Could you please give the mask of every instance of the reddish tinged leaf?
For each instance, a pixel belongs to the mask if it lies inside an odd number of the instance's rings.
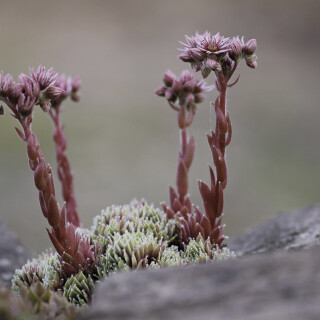
[[[196,217],[196,221],[199,222],[200,222],[203,216],[203,214],[196,206],[194,212],[194,213]]]
[[[27,144],[27,153],[30,160],[36,160],[38,157],[37,143],[37,139],[35,135],[33,134],[31,134],[28,138],[26,142]]]
[[[226,116],[225,116],[220,108],[217,108],[216,111],[216,115],[218,122],[219,127],[219,131],[224,134],[227,132],[228,128],[227,119],[226,121]]]
[[[36,171],[35,170],[37,167],[38,163],[37,159],[36,161],[31,161],[33,160],[28,159],[29,166],[32,171]]]
[[[51,241],[57,252],[61,257],[62,255],[65,250],[63,247],[51,231],[50,231],[46,228],[47,231]]]
[[[221,184],[222,183],[219,183],[218,192],[218,199],[217,216],[215,217],[220,217],[223,211],[223,201],[224,203],[223,196],[223,190]]]
[[[226,118],[228,125],[228,133],[226,138],[225,145],[228,146],[230,144],[232,136],[232,126],[229,113],[228,112]]]
[[[165,211],[167,215],[167,218],[170,219],[175,217],[175,214],[173,210],[169,208],[168,207],[167,211]]]
[[[170,186],[169,189],[170,203],[172,209],[173,206],[174,200],[178,198],[178,196],[174,189]]]
[[[43,214],[46,219],[48,214],[48,213],[46,205],[44,198],[43,193],[42,191],[39,191],[39,200],[41,209]]]
[[[185,206],[183,206],[180,211],[180,214],[184,217],[186,218],[188,213],[189,213],[188,208]]]
[[[60,221],[60,211],[56,200],[54,196],[52,195],[49,200],[48,205],[48,214],[47,218],[50,225],[51,226],[55,229],[56,229],[59,227]]]
[[[212,168],[211,167],[210,165],[209,167],[211,182],[211,192],[213,193],[215,192],[216,182],[215,176]]]
[[[222,243],[225,238],[222,234],[217,240],[216,243],[219,247],[223,247]]]
[[[227,87],[231,87],[235,85],[238,81],[240,77],[240,75],[238,75],[237,79],[232,83],[227,85]]]
[[[64,204],[60,211],[60,236],[62,241],[65,241],[67,237],[66,222],[66,215],[65,202]]]
[[[194,235],[195,233],[195,227],[197,223],[195,214],[191,214],[189,217],[189,222],[190,234]]]
[[[189,212],[191,212],[192,208],[192,204],[189,197],[186,197],[184,203],[184,204],[188,209]]]
[[[47,182],[48,190],[49,188],[51,194],[55,195],[55,190],[53,176],[51,167],[48,163],[47,170],[49,179],[48,180],[48,184]]]
[[[212,151],[214,163],[216,167],[218,166],[220,161],[221,161],[223,157],[221,151],[215,146],[213,146],[212,149]]]
[[[70,276],[77,273],[78,272],[73,266],[68,263],[63,263],[62,268],[63,266],[63,269],[68,276]]]
[[[194,155],[195,148],[195,144],[194,139],[195,138],[191,137],[188,144],[187,145],[185,153],[183,157],[183,160],[187,169],[189,169],[192,163]]]
[[[15,129],[21,140],[25,141],[26,139],[25,135],[24,134],[21,130],[16,127],[15,128]]]
[[[77,248],[76,247],[76,233],[75,228],[72,224],[68,224],[67,227],[67,251],[71,253],[75,253]]]
[[[221,228],[217,227],[211,232],[210,236],[210,240],[215,243],[218,244],[217,241],[219,239],[220,233],[220,229]]]
[[[189,233],[183,228],[182,227],[179,231],[179,237],[181,241],[181,242],[186,244],[188,243],[188,239],[190,235],[190,233]]]
[[[203,202],[208,202],[211,196],[211,191],[206,183],[205,183],[200,180],[199,179],[198,184],[200,192]]]
[[[215,218],[215,212],[216,204],[216,200],[214,195],[206,184],[200,181],[197,183],[199,184],[199,188],[206,214],[210,221]]]
[[[46,189],[46,182],[47,174],[45,164],[42,158],[40,161],[34,172],[34,181],[36,186],[38,190],[42,191]]]
[[[74,261],[74,257],[69,254],[68,253],[64,251],[61,258],[62,258],[63,261],[70,264],[75,266]]]
[[[219,108],[220,100],[220,94],[216,99],[214,104],[215,110],[215,111]]]
[[[224,158],[221,153],[221,151],[214,146],[212,150],[213,152],[214,163],[215,163],[217,174],[217,180],[221,182],[223,182],[225,179],[226,181],[227,173],[227,169],[226,164]]]
[[[204,231],[205,235],[204,239],[206,240],[210,235],[211,231],[211,225],[210,221],[207,217],[203,215],[203,216],[200,223]]]
[[[177,185],[177,189],[180,196],[182,198],[187,194],[188,190],[188,176],[186,167],[182,160],[180,159],[178,166],[176,182]]]
[[[197,223],[196,224],[194,228],[194,237],[197,237],[200,233],[201,235],[205,240],[205,233],[203,229],[200,225],[201,224]]]
[[[182,218],[182,219],[179,220],[180,224],[181,222],[182,227],[185,231],[187,235],[187,239],[191,234],[191,232],[189,224],[187,220]]]
[[[176,212],[180,211],[181,207],[181,204],[179,200],[177,199],[175,199],[173,205],[172,209],[173,209],[174,212]]]
[[[208,143],[211,149],[212,147],[212,146],[214,143],[214,139],[212,138],[213,137],[208,134],[207,135]]]
[[[75,256],[74,260],[74,264],[78,266],[84,267],[86,264],[86,259],[85,259],[83,254],[82,253],[78,251]]]
[[[221,216],[216,218],[215,224],[215,228],[217,226],[221,226],[222,220],[222,214]]]
[[[162,202],[161,205],[163,209],[164,212],[166,212],[168,208],[167,204],[164,202]]]

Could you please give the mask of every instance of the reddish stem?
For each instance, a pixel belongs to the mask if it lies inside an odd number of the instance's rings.
[[[55,109],[51,109],[49,113],[53,121],[54,125],[53,139],[55,143],[55,147],[57,163],[58,176],[62,186],[62,192],[63,198],[66,203],[67,221],[78,227],[80,226],[80,221],[77,209],[77,204],[75,199],[73,183],[73,176],[72,176],[70,164],[65,152],[67,144],[66,143],[66,138],[63,131],[63,127],[60,120],[60,114],[61,110],[59,104]]]

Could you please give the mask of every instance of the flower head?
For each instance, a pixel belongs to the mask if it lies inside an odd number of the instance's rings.
[[[41,64],[37,69],[35,72],[33,68],[31,68],[29,69],[31,77],[35,81],[39,84],[41,90],[43,90],[47,88],[48,87],[53,85],[57,76],[57,73],[54,72],[53,68],[50,68],[47,72],[46,69]]]
[[[186,36],[186,43],[180,42],[184,47],[183,49],[179,49],[183,52],[179,56],[180,59],[185,62],[190,62],[192,67],[196,71],[201,71],[204,78],[205,78],[209,75],[211,71],[221,71],[221,66],[220,61],[223,56],[230,50],[229,45],[230,39],[222,36],[218,33],[213,35],[207,31],[203,34],[196,33],[196,35],[192,37]]]
[[[233,66],[237,66],[238,62],[243,58],[245,58],[247,65],[252,68],[256,68],[256,57],[254,53],[256,49],[256,40],[252,39],[245,43],[244,42],[244,38],[234,37],[232,39],[223,36],[218,33],[214,35],[207,31],[203,34],[196,33],[193,37],[185,36],[187,43],[179,42],[183,45],[182,52],[179,56],[179,59],[185,62],[191,63],[192,70],[201,71],[203,78],[207,78],[211,71],[218,72],[222,72],[225,77],[232,73]]]
[[[213,86],[208,86],[204,80],[197,81],[191,73],[187,70],[182,71],[179,77],[179,79],[172,71],[168,70],[163,77],[163,81],[164,85],[157,89],[155,92],[157,95],[166,97],[167,100],[174,103],[179,98],[179,104],[183,104],[186,103],[187,107],[193,104],[203,101],[204,97],[203,93],[213,90]]]

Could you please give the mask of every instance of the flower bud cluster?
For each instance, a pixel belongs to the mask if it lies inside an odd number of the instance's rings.
[[[34,105],[38,104],[42,107],[44,111],[49,111],[52,98],[56,99],[63,94],[63,91],[55,86],[55,81],[57,74],[56,75],[51,67],[47,72],[44,67],[40,66],[35,70],[30,68],[30,76],[24,74],[20,74],[17,83],[13,82],[13,78],[10,74],[4,75],[2,71],[0,74],[0,99],[8,103],[14,114],[23,117],[23,118],[29,116],[33,111]]]
[[[180,42],[183,45],[182,52],[178,57],[184,62],[189,62],[195,71],[201,71],[203,78],[206,78],[212,71],[217,72],[223,71],[223,75],[228,75],[231,71],[233,65],[243,58],[244,58],[248,66],[255,69],[257,65],[256,60],[257,58],[255,54],[256,46],[256,40],[252,39],[245,43],[244,44],[243,36],[240,40],[239,36],[231,38],[226,38],[218,33],[213,35],[207,31],[203,34],[196,33],[196,35],[191,37],[186,36],[186,43]]]
[[[70,76],[68,77],[63,74],[57,76],[55,83],[55,87],[62,91],[63,93],[55,98],[51,101],[53,109],[59,106],[63,100],[67,99],[70,96],[73,101],[78,102],[80,99],[79,91],[81,84],[80,78],[76,76],[73,80]]]
[[[163,80],[164,85],[163,85],[154,92],[158,95],[166,97],[167,101],[174,103],[178,98],[179,102],[179,105],[186,104],[188,110],[194,104],[202,102],[204,99],[203,93],[213,90],[213,86],[207,86],[206,82],[202,80],[198,82],[191,73],[187,70],[182,71],[179,78],[171,71],[169,70],[164,73]]]

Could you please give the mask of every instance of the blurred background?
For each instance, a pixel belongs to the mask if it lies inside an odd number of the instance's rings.
[[[279,213],[320,202],[320,183],[319,32],[320,1],[303,0],[297,1],[244,0],[240,1],[190,0],[44,1],[1,1],[0,22],[0,69],[13,74],[15,80],[20,72],[28,73],[28,66],[44,65],[82,79],[82,100],[77,104],[66,101],[63,116],[68,143],[67,153],[71,161],[79,210],[83,226],[90,227],[94,216],[108,205],[129,203],[133,198],[144,198],[158,206],[161,201],[168,201],[168,184],[174,185],[179,145],[176,114],[163,99],[152,93],[162,82],[162,74],[169,68],[176,74],[189,67],[177,59],[179,40],[184,40],[184,35],[194,35],[195,31],[219,32],[226,36],[244,35],[246,40],[256,38],[258,42],[258,68],[254,70],[247,68],[244,61],[236,74],[242,73],[239,83],[228,92],[228,105],[233,125],[233,140],[227,150],[229,180],[225,195],[224,221],[227,225],[225,233],[230,236],[242,233],[246,229]],[[39,252],[50,245],[45,229],[47,224],[40,211],[32,173],[27,164],[25,146],[19,139],[13,128],[16,124],[6,108],[6,114],[0,118],[0,219],[18,234],[24,245],[34,252]],[[208,103],[218,95],[212,91],[200,106],[190,131],[196,138],[196,154],[190,174],[190,190],[192,201],[201,206],[196,179],[209,180],[207,164],[212,162],[205,135],[213,126],[216,121]],[[49,117],[37,109],[33,127],[38,136],[47,161],[56,169],[53,143],[51,139],[52,126]],[[57,192],[61,204],[60,188]]]

